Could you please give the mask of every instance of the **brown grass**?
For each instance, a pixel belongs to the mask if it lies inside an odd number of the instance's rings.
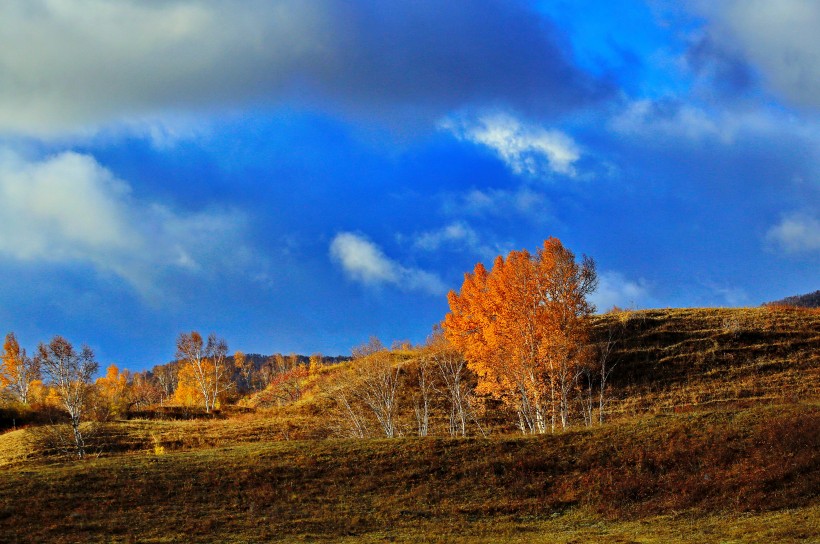
[[[627,417],[646,412],[691,410],[701,406],[725,404],[742,406],[762,402],[786,402],[820,397],[820,312],[808,309],[765,307],[738,309],[670,309],[611,313],[596,317],[596,329],[600,335],[612,328],[618,340],[611,360],[618,365],[612,375],[612,402],[610,406],[615,417]]]
[[[486,403],[482,421],[491,438],[412,438],[412,354],[403,354],[409,384],[401,394],[403,439],[330,440],[340,425],[325,393],[347,366],[326,367],[301,385],[301,399],[285,407],[231,413],[223,419],[137,420],[92,425],[87,428],[92,454],[85,462],[66,461],[49,453],[43,433],[31,428],[0,434],[0,542],[257,542],[262,541],[417,542],[820,542],[820,313],[786,308],[656,310],[612,313],[596,317],[596,330],[616,329],[618,340],[613,356],[611,422],[603,426],[573,429],[552,436],[524,437],[514,434],[509,418]],[[434,420],[433,431],[443,434],[441,420]]]
[[[633,422],[542,437],[478,439],[333,440],[259,443],[157,455],[153,452],[94,459],[82,463],[24,464],[4,469],[0,481],[0,534],[28,541],[88,541],[104,535],[114,540],[138,535],[140,541],[242,541],[286,540],[309,535],[329,539],[358,536],[417,534],[420,528],[451,534],[474,531],[512,531],[549,524],[556,518],[602,523],[604,527],[662,516],[698,516],[755,514],[791,509],[810,513],[808,521],[793,531],[820,539],[815,522],[820,488],[820,407],[808,403],[744,410],[647,417]]]

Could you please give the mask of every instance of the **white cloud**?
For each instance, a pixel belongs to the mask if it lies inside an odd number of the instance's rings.
[[[353,233],[343,232],[337,234],[331,243],[330,250],[331,255],[342,267],[351,279],[368,284],[391,283],[398,283],[400,275],[398,265],[386,257],[378,246],[366,239]]]
[[[221,211],[180,214],[165,206],[134,199],[127,183],[117,178],[89,155],[67,152],[37,160],[28,159],[8,149],[0,149],[0,199],[3,203],[3,216],[0,222],[0,255],[26,262],[84,263],[121,277],[145,295],[157,295],[159,273],[168,269],[201,270],[221,254],[226,258],[235,257],[241,246],[238,239],[243,220],[238,214]]]
[[[475,120],[463,120],[447,119],[440,124],[442,128],[450,131],[460,139],[485,146],[493,150],[507,165],[514,173],[538,177],[546,175],[552,172],[574,177],[576,173],[574,165],[580,157],[580,148],[571,137],[557,130],[548,130],[538,125],[526,124],[509,115],[497,113],[482,116]]]
[[[615,306],[623,308],[640,308],[647,303],[650,295],[648,286],[644,280],[634,281],[626,279],[621,273],[612,271],[599,272],[599,282],[597,290],[589,297],[600,312],[606,311]]]
[[[739,53],[760,70],[768,86],[795,104],[816,109],[820,107],[820,46],[817,31],[820,26],[820,3],[812,0],[723,0],[719,2],[701,0],[695,4],[700,14],[706,15],[710,22],[710,37],[726,49]]]
[[[367,285],[376,286],[384,284],[390,284],[409,291],[420,291],[435,295],[444,294],[447,290],[440,278],[435,274],[418,269],[405,267],[387,257],[377,245],[361,236],[350,232],[341,232],[336,235],[330,245],[330,254],[332,259],[339,264],[350,279]]]
[[[810,215],[801,213],[793,213],[783,218],[780,223],[770,228],[766,235],[766,241],[784,251],[788,253],[794,253],[811,252],[820,250],[820,220]]]

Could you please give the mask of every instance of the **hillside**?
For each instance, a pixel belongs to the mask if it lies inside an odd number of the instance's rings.
[[[442,416],[433,417],[430,438],[414,438],[414,353],[395,354],[405,379],[399,398],[399,439],[340,439],[339,411],[327,392],[350,371],[350,362],[328,367],[304,382],[297,402],[206,420],[178,421],[135,420],[97,425],[89,436],[98,455],[79,463],[48,455],[48,436],[34,428],[0,435],[0,533],[9,542],[131,541],[134,534],[146,542],[364,541],[521,542],[705,542],[805,542],[820,538],[820,312],[785,308],[748,309],[678,309],[612,313],[595,317],[598,344],[611,343],[611,375],[605,424],[586,427],[577,415],[570,429],[553,435],[521,437],[508,417],[488,400],[480,410],[481,431],[472,425],[468,438],[447,438]]]
[[[596,326],[599,340],[612,337],[614,343],[610,364],[617,365],[612,374],[612,411],[616,417],[652,411],[688,410],[711,405],[732,404],[743,406],[759,402],[777,402],[820,397],[820,312],[788,308],[743,308],[739,309],[678,309],[625,312],[598,316]]]
[[[422,538],[500,540],[516,537],[525,542],[551,530],[570,531],[581,539],[630,534],[638,520],[653,520],[661,542],[705,515],[706,533],[701,528],[679,540],[695,542],[739,530],[719,525],[710,515],[725,516],[731,523],[783,541],[798,542],[820,534],[806,519],[818,520],[820,407],[802,404],[785,407],[772,406],[743,412],[724,411],[644,418],[625,424],[531,438],[358,440],[268,442],[160,455],[145,454],[94,459],[87,462],[26,467],[4,471],[0,484],[0,534],[26,541],[95,541],[101,534],[123,542],[129,534],[141,534],[141,541],[291,541],[297,537],[335,540],[339,538],[414,541]],[[780,515],[783,524],[771,524]]]
[[[808,294],[792,296],[779,300],[768,303],[766,304],[770,306],[787,306],[813,308],[820,308],[820,290]]]

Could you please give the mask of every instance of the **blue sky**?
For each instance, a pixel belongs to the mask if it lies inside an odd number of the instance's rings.
[[[544,1],[482,0],[424,1],[170,0],[9,0],[0,7],[0,321],[30,349],[57,333],[94,348],[100,360],[138,370],[171,359],[177,334],[194,329],[224,335],[233,351],[344,354],[374,334],[384,340],[422,341],[447,310],[446,291],[459,288],[465,271],[512,249],[534,249],[549,235],[597,261],[602,282],[594,298],[598,307],[743,306],[817,290],[820,273],[820,4],[811,0],[639,1]]]

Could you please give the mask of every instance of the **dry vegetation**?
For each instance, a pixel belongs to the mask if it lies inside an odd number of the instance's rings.
[[[625,522],[668,516],[667,522],[681,524],[701,515],[757,516],[790,509],[816,520],[817,492],[820,482],[816,449],[820,439],[820,408],[809,403],[744,410],[649,416],[627,423],[537,437],[452,439],[448,438],[267,442],[162,454],[155,452],[95,459],[80,463],[19,466],[5,472],[0,487],[0,528],[4,534],[35,541],[60,541],[69,525],[72,529],[65,541],[85,541],[100,535],[121,536],[140,534],[142,540],[169,540],[254,541],[312,535],[331,539],[344,536],[375,535],[461,535],[476,533],[499,538],[518,533],[520,525],[539,531],[557,520],[581,530],[595,520],[604,531]],[[793,526],[781,537],[802,538],[817,534],[811,524]]]
[[[612,375],[613,399],[609,409],[617,416],[630,416],[649,411],[681,411],[712,404],[746,405],[762,402],[789,402],[796,399],[816,398],[820,397],[820,311],[785,307],[738,309],[684,309],[614,312],[598,317],[596,327],[601,338],[604,331],[614,330],[615,344],[610,363],[618,365]]]
[[[481,403],[466,438],[449,438],[441,397],[434,401],[429,437],[415,438],[418,360],[411,350],[392,354],[404,382],[397,396],[396,439],[342,439],[346,429],[333,389],[356,373],[352,363],[319,368],[299,382],[298,400],[281,404],[269,391],[250,400],[246,409],[193,420],[137,420],[87,424],[89,456],[83,461],[66,461],[55,453],[53,436],[36,426],[0,435],[0,541],[229,542],[283,541],[610,542],[820,542],[820,312],[785,308],[616,311],[596,318],[596,338],[613,338],[607,424],[587,427],[576,413],[571,430],[549,435],[522,437],[496,403]],[[371,438],[380,433],[373,417],[368,422]]]

